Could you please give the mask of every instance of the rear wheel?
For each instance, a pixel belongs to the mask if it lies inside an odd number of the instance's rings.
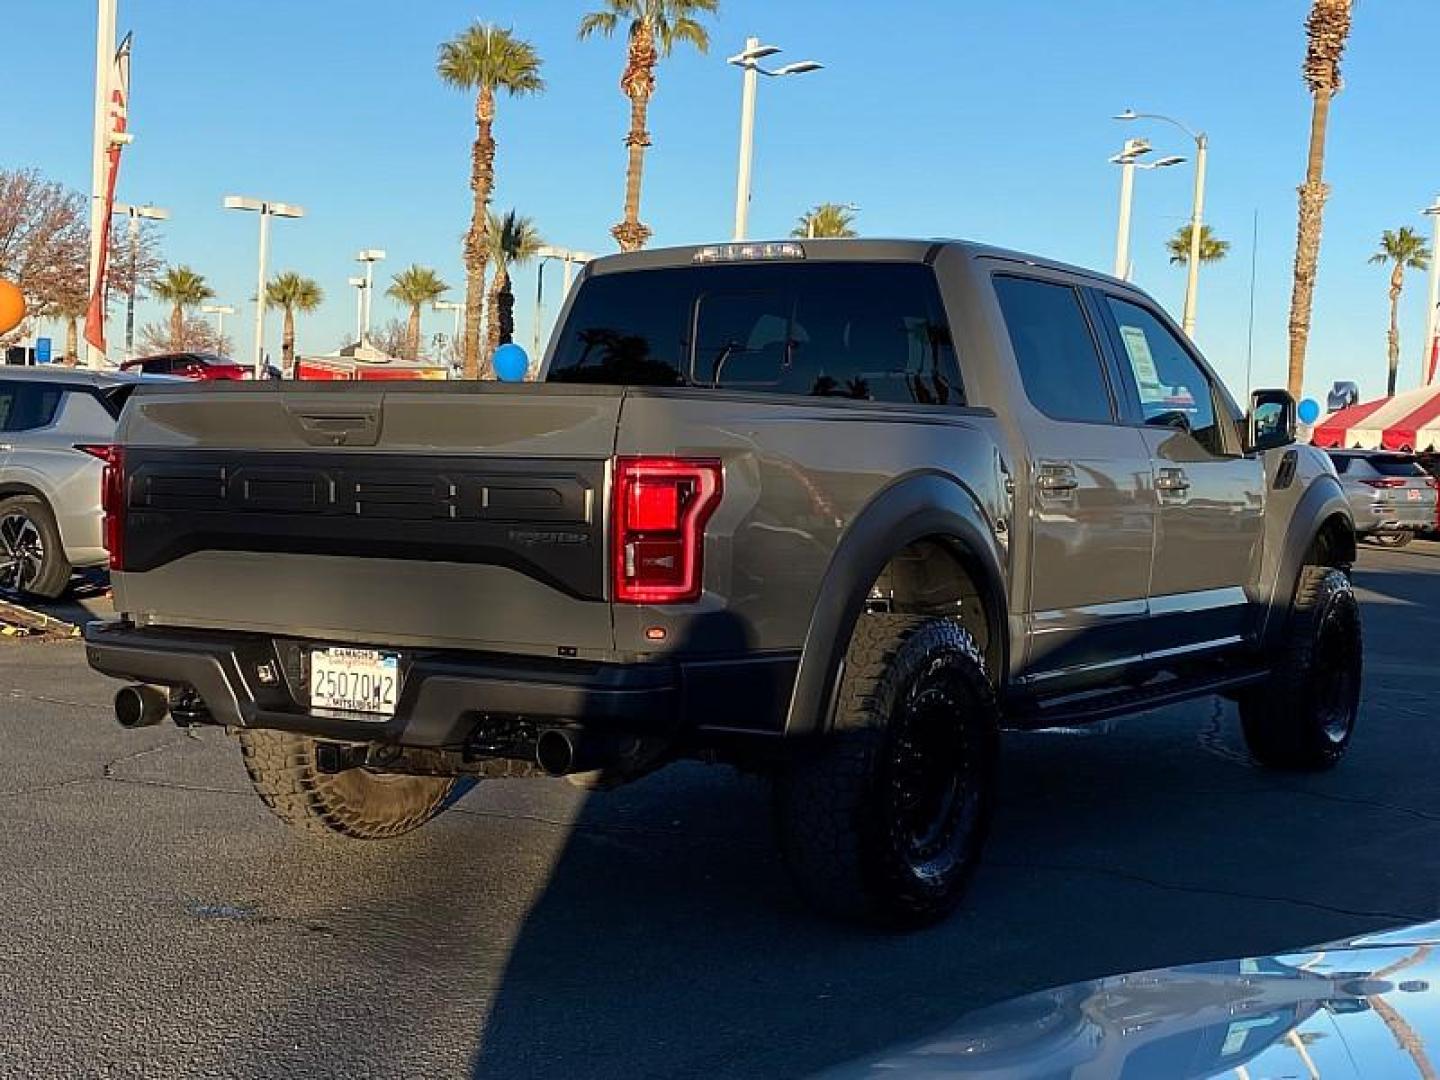
[[[407,833],[436,816],[444,807],[456,782],[453,778],[388,774],[355,767],[335,774],[321,773],[316,763],[314,738],[277,731],[242,731],[239,736],[244,764],[260,800],[281,820],[308,833],[327,836],[339,835],[359,839],[383,839]]]
[[[847,653],[834,731],[815,752],[793,763],[777,778],[775,802],[777,832],[788,869],[802,895],[819,910],[840,917],[907,927],[929,924],[948,914],[958,903],[977,864],[991,813],[999,715],[979,649],[970,634],[955,620],[868,615],[860,619]]]
[[[0,590],[50,599],[60,596],[69,581],[72,569],[66,558],[53,514],[44,500],[33,495],[15,495],[0,500]]]
[[[1362,633],[1359,609],[1352,586],[1343,570],[1309,565],[1304,569],[1285,631],[1285,639],[1269,679],[1262,685],[1245,692],[1239,699],[1240,715],[1247,744],[1254,758],[1263,765],[1285,770],[1316,771],[1334,767],[1348,748],[1357,718],[1362,676]]]
[[[1372,538],[1374,542],[1382,546],[1394,548],[1404,547],[1411,543],[1415,535],[1413,531],[1404,531],[1377,533]]]

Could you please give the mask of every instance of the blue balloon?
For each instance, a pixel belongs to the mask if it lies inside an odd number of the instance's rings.
[[[529,369],[529,358],[523,347],[513,343],[507,343],[498,347],[493,357],[493,367],[499,379],[503,381],[524,381]]]
[[[1297,417],[1303,424],[1312,424],[1320,417],[1321,411],[1319,404],[1315,400],[1307,398],[1298,403],[1297,410]]]

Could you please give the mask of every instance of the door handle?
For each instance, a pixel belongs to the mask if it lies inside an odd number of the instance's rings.
[[[1157,490],[1168,494],[1182,494],[1190,489],[1191,485],[1183,469],[1179,468],[1162,468],[1157,471],[1155,485]]]
[[[1079,486],[1073,465],[1067,462],[1040,462],[1035,479],[1035,485],[1042,497],[1064,497],[1074,492]]]
[[[6,452],[13,451],[14,448],[12,444],[8,444],[0,443],[0,452]]]

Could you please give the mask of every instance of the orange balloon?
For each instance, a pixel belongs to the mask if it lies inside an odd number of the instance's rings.
[[[26,306],[23,294],[17,286],[4,280],[0,280],[0,333],[4,333],[16,328],[25,317]]]

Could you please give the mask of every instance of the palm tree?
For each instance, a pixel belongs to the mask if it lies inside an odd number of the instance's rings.
[[[487,354],[492,356],[497,346],[513,341],[513,317],[514,299],[509,271],[510,267],[523,264],[535,258],[544,242],[530,218],[518,215],[513,209],[502,215],[491,214],[488,227],[490,243],[490,257],[494,264],[494,272],[488,300],[487,323]]]
[[[720,0],[605,0],[604,9],[585,15],[578,28],[581,40],[597,33],[610,38],[624,20],[628,25],[628,59],[620,80],[620,89],[631,101],[631,122],[626,140],[628,159],[623,220],[611,230],[622,251],[636,251],[644,246],[652,231],[639,220],[639,213],[645,150],[651,143],[646,124],[649,100],[655,88],[655,70],[659,59],[670,56],[677,42],[689,42],[702,53],[708,51],[709,35],[696,16],[716,13]]]
[[[510,30],[478,22],[438,48],[437,73],[446,85],[476,92],[475,117],[477,132],[473,145],[470,184],[473,195],[471,220],[463,245],[466,274],[464,372],[467,379],[480,377],[480,334],[488,244],[486,236],[489,204],[493,189],[496,146],[493,133],[496,93],[502,91],[513,97],[542,91],[545,85],[540,73],[541,61],[532,44],[515,37]]]
[[[1205,264],[1221,261],[1227,256],[1231,246],[1230,242],[1216,237],[1209,225],[1202,223],[1200,237],[1200,263]],[[1188,263],[1189,259],[1193,226],[1190,222],[1180,226],[1175,234],[1166,241],[1166,249],[1169,255],[1169,261],[1172,265]]]
[[[409,318],[405,338],[404,356],[413,361],[418,356],[421,326],[421,310],[423,306],[437,300],[450,288],[433,269],[412,264],[409,268],[394,276],[386,296],[410,307]]]
[[[282,345],[282,370],[287,377],[293,372],[295,358],[295,311],[308,313],[317,309],[323,301],[323,291],[316,281],[291,271],[279,274],[266,286],[265,299],[267,306],[278,307],[284,309],[284,319]]]
[[[186,265],[168,267],[152,284],[151,293],[157,299],[171,304],[171,338],[178,342],[184,337],[184,322],[186,310],[197,306],[216,295],[202,276]]]
[[[1400,348],[1398,308],[1404,282],[1405,269],[1428,269],[1431,252],[1425,240],[1408,225],[1396,231],[1386,230],[1382,234],[1379,250],[1368,259],[1371,264],[1392,264],[1389,287],[1390,317],[1388,336],[1388,356],[1389,364],[1387,397],[1395,394]]]
[[[1323,206],[1329,190],[1323,179],[1324,151],[1331,99],[1342,87],[1340,64],[1350,32],[1353,0],[1314,0],[1305,24],[1307,47],[1302,72],[1313,98],[1306,177],[1299,191],[1298,231],[1294,270],[1294,282],[1289,321],[1290,338],[1288,388],[1297,400],[1301,393],[1321,235]]]
[[[858,235],[853,227],[854,212],[850,207],[840,204],[827,202],[819,204],[798,219],[797,224],[790,236],[802,238],[850,238]]]

